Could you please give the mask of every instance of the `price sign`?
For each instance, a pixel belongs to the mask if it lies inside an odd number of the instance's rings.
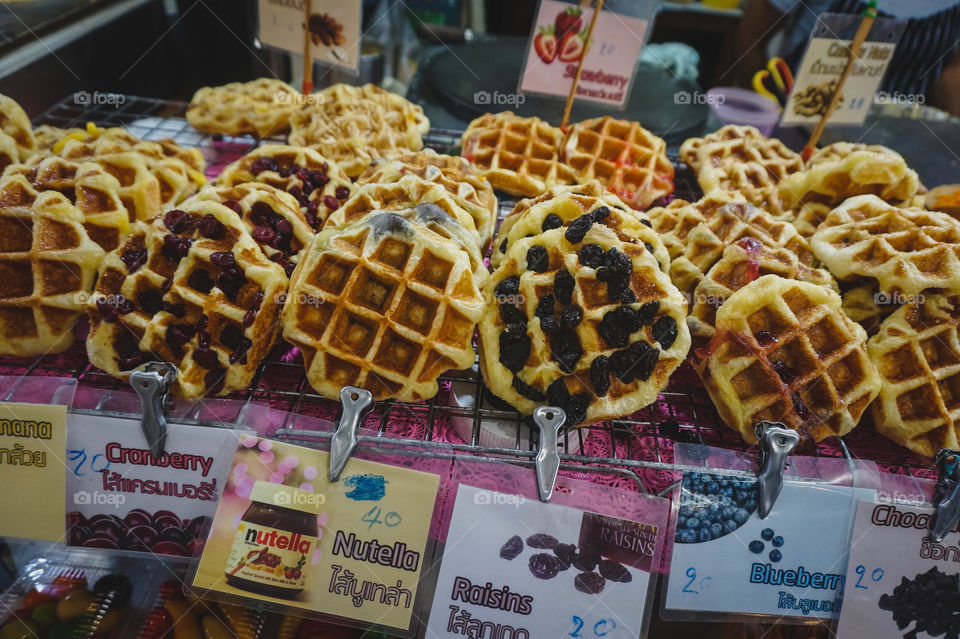
[[[353,458],[349,461],[340,482],[328,482],[329,453],[250,436],[241,439],[193,584],[208,591],[256,599],[368,623],[374,623],[405,630],[409,628],[439,481],[439,476]]]
[[[916,507],[895,503],[876,503],[862,500],[857,509],[851,541],[850,559],[846,574],[847,585],[837,635],[839,639],[915,636],[922,639],[944,635],[947,630],[960,628],[960,594],[957,587],[960,574],[960,536],[954,528],[939,544],[929,540],[929,529],[936,515],[933,508]]]
[[[359,44],[362,4],[360,0],[312,0],[311,13],[307,26],[311,37],[311,54],[314,59],[324,63],[356,70],[359,62],[360,48]],[[299,54],[303,54],[304,6],[305,0],[259,0],[259,29],[258,36],[261,43]]]

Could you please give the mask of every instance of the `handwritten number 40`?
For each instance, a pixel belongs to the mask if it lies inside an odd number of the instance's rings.
[[[858,574],[858,578],[854,588],[864,589],[868,589],[868,586],[862,585],[862,581],[866,573],[866,568],[861,564],[856,567],[855,572]],[[885,573],[882,568],[875,568],[870,575],[870,579],[874,582],[878,582],[883,579]]]
[[[396,511],[391,511],[384,514],[381,507],[375,506],[362,516],[361,520],[369,524],[367,529],[371,529],[375,524],[382,524],[388,527],[395,527],[401,523],[402,518]]]
[[[601,619],[593,624],[593,636],[598,637],[604,637],[616,628],[616,622],[611,619]],[[574,626],[574,630],[568,636],[575,638],[580,638],[586,636],[581,633],[586,623],[580,616],[572,615],[572,622]]]

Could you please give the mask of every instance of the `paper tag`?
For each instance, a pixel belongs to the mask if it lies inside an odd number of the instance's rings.
[[[230,429],[169,424],[163,455],[157,458],[152,455],[137,420],[87,415],[73,415],[67,440],[66,473],[67,481],[68,541],[69,545],[144,551],[160,554],[192,556],[204,540],[236,448],[238,433]]]
[[[0,470],[4,487],[0,494],[0,511],[6,514],[0,518],[0,536],[20,537],[49,541],[61,541],[63,537],[64,507],[64,471],[63,459],[66,437],[66,406],[3,402],[0,405]]]
[[[359,46],[362,5],[361,0],[312,0],[309,28],[311,33],[311,56],[321,62],[354,70],[358,69],[360,50]],[[299,54],[303,53],[304,0],[259,0],[259,29],[258,36],[261,43]]]
[[[458,489],[426,636],[437,637],[483,636],[480,628],[492,627],[494,636],[553,639],[559,638],[639,637],[645,617],[651,567],[657,565],[664,532],[666,505],[659,512],[651,508],[650,521],[634,522],[462,485]]]
[[[554,0],[541,0],[518,91],[561,96],[568,96],[580,58],[584,53],[584,42],[594,9]],[[647,20],[603,10],[597,20],[577,88],[576,98],[623,107],[627,100],[648,25]]]
[[[848,535],[853,507],[856,503],[854,489],[786,480],[772,512],[762,521],[757,514],[757,480],[695,472],[684,474],[682,491],[677,509],[676,531],[664,609],[691,612],[765,614],[777,617],[830,618],[837,614],[844,578]]]
[[[328,482],[329,453],[275,441],[248,437],[241,441],[193,582],[203,589],[285,605],[367,623],[409,629],[439,482],[439,476],[353,458],[349,462],[339,482]],[[265,507],[251,504],[251,492],[259,496],[266,483],[275,485],[277,493],[265,506],[269,515],[262,522],[253,511]],[[317,532],[292,529],[304,526],[302,513],[316,518]],[[248,575],[243,588],[226,583],[227,574]],[[262,594],[263,585],[282,590],[283,597]],[[293,563],[291,549],[302,555],[304,560]],[[277,507],[285,509],[278,520],[275,515]],[[260,574],[250,574],[253,566]]]
[[[954,528],[940,543],[931,542],[927,536],[935,514],[935,509],[887,503],[862,501],[857,509],[851,542],[850,559],[846,575],[846,590],[837,635],[841,639],[892,637],[906,636],[921,624],[932,630],[929,620],[942,624],[940,633],[921,631],[915,635],[920,639],[943,635],[948,626],[956,629],[960,618],[960,594],[957,590],[960,570],[960,536]],[[907,625],[900,629],[894,618],[894,609],[903,611]],[[935,607],[938,601],[945,601],[948,605]]]

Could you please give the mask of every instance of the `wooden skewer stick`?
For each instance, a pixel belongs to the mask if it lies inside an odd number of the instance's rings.
[[[806,162],[811,157],[830,117],[833,113],[839,101],[843,87],[850,75],[856,62],[859,58],[859,53],[876,17],[877,0],[870,0],[867,7],[861,15],[862,19],[849,47],[849,58],[838,81],[837,85],[826,110],[814,129],[801,155],[802,159]]]
[[[604,0],[598,0],[589,24],[582,54],[578,62],[576,71],[569,94],[567,98],[561,123],[561,127],[566,127],[569,122],[570,114],[585,61],[592,39],[594,28],[604,4]]]
[[[313,84],[313,59],[311,53],[311,36],[309,23],[312,12],[312,0],[303,0],[304,4],[304,33],[303,56],[303,68],[302,93],[306,95],[312,94]]]

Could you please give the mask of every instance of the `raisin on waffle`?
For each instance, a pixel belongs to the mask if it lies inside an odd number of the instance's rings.
[[[572,126],[568,133],[562,154],[563,161],[572,168],[576,181],[581,182],[597,179],[608,189],[633,207],[645,209],[656,200],[673,192],[674,167],[666,155],[666,143],[636,122],[606,116],[580,122]]]
[[[878,369],[882,382],[879,396],[871,409],[876,430],[893,441],[921,455],[932,458],[940,448],[958,448],[958,432],[960,421],[960,339],[957,332],[960,319],[960,299],[955,295],[929,294],[921,301],[903,306],[883,321],[877,333],[868,341],[867,349]]]
[[[484,305],[467,252],[455,241],[440,236],[424,226],[391,212],[378,212],[342,229],[327,229],[318,234],[294,271],[283,315],[284,339],[299,347],[304,358],[307,380],[324,397],[337,398],[342,387],[350,385],[370,390],[376,400],[392,398],[401,401],[418,401],[432,397],[438,390],[437,376],[448,370],[469,368],[476,360],[471,338]]]
[[[487,179],[494,188],[514,195],[531,197],[540,195],[554,186],[577,183],[572,169],[561,161],[560,157],[564,136],[561,130],[536,117],[520,117],[509,111],[493,114],[486,114],[472,121],[468,126],[461,139],[461,155],[469,161],[479,175]]]
[[[565,410],[568,426],[583,425],[631,414],[654,401],[674,371],[685,359],[690,343],[686,320],[686,301],[669,280],[654,257],[642,244],[621,241],[615,232],[585,214],[586,222],[549,230],[515,242],[487,284],[484,295],[488,303],[480,322],[480,367],[489,390],[524,414],[530,415],[538,405],[549,404]]]
[[[36,143],[29,118],[21,106],[10,97],[0,94],[0,133],[10,137],[18,152],[13,161],[24,162],[36,151]],[[0,165],[0,172],[4,167]]]
[[[914,208],[898,208],[873,195],[863,195],[848,199],[828,215],[810,241],[815,254],[838,280],[868,278],[877,282],[880,291],[895,298],[914,296],[929,288],[960,289],[960,222],[946,214]]]
[[[444,187],[455,201],[472,216],[483,247],[490,243],[498,214],[497,199],[488,181],[475,175],[469,164],[463,158],[438,154],[430,148],[419,152],[401,155],[391,160],[372,164],[357,178],[357,184],[361,186],[368,183],[393,183],[408,175],[414,175],[429,182],[434,182]]]
[[[82,314],[85,302],[92,290],[98,267],[104,257],[104,251],[89,238],[83,226],[84,216],[62,195],[54,191],[38,193],[21,174],[0,178],[0,307],[0,354],[17,356],[30,356],[66,350],[74,341],[74,326]]]
[[[761,420],[780,422],[818,441],[830,436],[843,436],[857,425],[861,416],[880,390],[880,378],[866,351],[866,332],[841,311],[841,297],[828,287],[767,274],[729,296],[716,314],[716,333],[711,343],[699,353],[703,358],[696,366],[722,419],[748,442],[755,443],[754,425]]]
[[[248,182],[261,182],[287,192],[297,200],[308,223],[316,231],[320,229],[330,213],[338,208],[355,190],[351,181],[335,162],[325,158],[317,151],[311,148],[282,145],[265,145],[257,148],[225,168],[215,182],[220,186],[233,186]]]
[[[189,199],[177,208],[149,222],[138,222],[124,244],[104,259],[94,294],[87,308],[91,324],[86,350],[91,363],[117,378],[127,378],[131,370],[149,361],[168,361],[180,369],[174,391],[181,396],[221,395],[248,387],[258,364],[271,348],[278,333],[283,294],[288,282],[281,266],[267,259],[236,213],[221,203],[203,199]]]
[[[736,125],[727,125],[701,138],[689,138],[680,146],[680,158],[691,170],[696,171],[700,168],[698,154],[700,147],[707,143],[722,142],[747,139],[756,140],[762,140],[767,138],[759,130],[752,126]]]
[[[202,87],[193,95],[186,113],[186,120],[200,132],[238,136],[249,134],[261,138],[279,135],[288,131],[291,116],[301,105],[302,94],[283,81],[271,78],[260,78],[247,82],[234,82],[215,87]]]

